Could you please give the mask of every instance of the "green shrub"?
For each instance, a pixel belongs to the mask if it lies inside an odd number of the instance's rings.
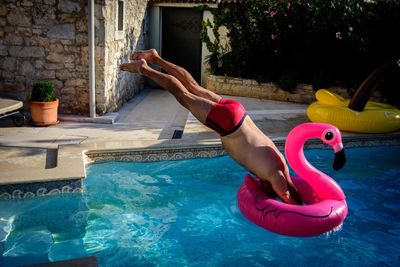
[[[318,90],[322,88],[326,88],[332,85],[333,82],[328,72],[326,71],[321,70],[321,71],[315,74],[312,79],[311,83],[314,90]]]
[[[293,83],[312,83],[316,86],[325,85],[329,82],[348,87],[358,87],[365,78],[378,66],[389,58],[399,57],[400,51],[400,0],[315,0],[311,1],[297,0],[253,0],[251,1],[239,1],[233,4],[220,4],[217,9],[206,8],[214,15],[214,22],[204,21],[201,38],[206,44],[211,53],[209,57],[210,70],[212,74],[254,79],[260,82],[275,82],[287,87],[282,89],[292,90]],[[223,47],[219,41],[219,34],[213,42],[206,33],[210,27],[215,34],[221,26],[225,26],[228,31],[229,47]],[[400,67],[395,75],[400,76]],[[398,87],[394,83],[386,86]]]
[[[44,80],[45,81],[40,81],[36,83],[33,87],[31,98],[32,101],[37,102],[50,102],[56,100],[56,95],[54,86],[50,81]]]
[[[288,71],[283,72],[279,81],[278,82],[279,87],[284,88],[288,91],[292,93],[295,89],[297,85],[298,79],[298,75],[296,71],[292,71],[288,70]]]

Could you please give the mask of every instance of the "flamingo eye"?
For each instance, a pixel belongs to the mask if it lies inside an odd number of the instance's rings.
[[[329,131],[330,132],[326,132],[324,136],[325,139],[329,141],[333,139],[335,135],[333,134],[335,133],[333,133]]]

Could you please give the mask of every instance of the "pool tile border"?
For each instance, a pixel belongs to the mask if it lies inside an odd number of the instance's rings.
[[[72,179],[74,180],[57,181],[41,182],[18,184],[10,185],[6,185],[0,186],[0,200],[20,199],[24,199],[42,196],[49,196],[63,193],[81,193],[83,189],[82,179]]]
[[[144,148],[139,150],[135,149],[129,150],[89,151],[85,153],[85,164],[100,163],[110,161],[141,162],[152,162],[166,160],[178,160],[194,158],[211,158],[226,155],[226,153],[222,145],[211,145],[213,146],[208,146],[177,148],[170,148],[148,149]],[[343,138],[344,146],[346,148],[372,146],[385,146],[400,145],[400,138],[396,138],[381,136],[380,138],[365,136],[361,138],[357,137],[348,136]],[[305,145],[305,149],[320,148],[325,149],[330,147],[319,140],[316,139],[308,141]],[[285,142],[285,139],[278,139],[274,141],[278,148],[283,150]]]
[[[152,162],[166,160],[178,160],[194,158],[211,158],[219,156],[227,155],[222,146],[208,146],[206,147],[198,147],[176,148],[145,149],[139,150],[113,151],[90,151],[85,153],[86,159],[85,158],[86,164],[98,163],[110,161],[144,162]]]

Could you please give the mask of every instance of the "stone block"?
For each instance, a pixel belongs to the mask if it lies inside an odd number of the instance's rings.
[[[81,44],[88,44],[88,35],[86,34],[80,34],[76,35],[76,44],[80,45]]]
[[[17,26],[22,26],[27,27],[32,25],[30,17],[25,14],[23,9],[21,8],[15,8],[11,10],[10,11],[7,16],[7,21],[10,25]]]
[[[212,75],[208,75],[208,80],[211,81],[216,81],[216,76]]]
[[[63,86],[63,82],[59,80],[55,79],[51,79],[53,80],[50,80],[54,85],[57,90],[61,90],[61,89]]]
[[[75,64],[70,63],[66,63],[65,65],[64,63],[65,68],[70,69],[74,69],[75,68]]]
[[[12,45],[23,45],[24,41],[24,39],[22,37],[12,33],[7,33],[9,34],[6,34],[5,38],[6,42]]]
[[[50,53],[46,58],[47,61],[53,63],[64,63],[64,61],[65,59],[63,54],[55,53]]]
[[[228,90],[229,91],[230,90],[232,85],[230,83],[226,82],[224,84],[223,82],[222,89],[224,90]]]
[[[54,43],[56,44],[51,44],[49,47],[52,52],[59,53],[64,52],[64,47],[63,45],[59,43]]]
[[[67,13],[78,13],[81,9],[80,5],[77,3],[72,1],[66,0],[59,0],[59,2],[57,6],[57,9],[62,12]]]
[[[9,48],[9,52],[10,56],[17,57],[41,57],[45,56],[45,52],[43,47],[33,46],[28,47],[24,46],[12,46]]]
[[[33,5],[32,1],[24,0],[21,2],[21,6],[30,7],[34,6]]]
[[[223,83],[216,83],[216,84],[215,88],[216,92],[221,92],[222,90]]]
[[[70,45],[74,44],[74,40],[61,40],[61,42],[60,40],[61,44],[66,45]]]
[[[68,87],[72,87],[83,86],[87,84],[87,81],[83,79],[69,79],[65,82],[65,86]]]
[[[74,96],[75,94],[75,87],[71,87],[63,86],[65,87],[61,88],[61,95],[64,96],[72,96],[70,95]]]
[[[4,27],[4,31],[10,33],[14,33],[16,31],[15,27],[11,26],[8,26],[8,25]]]
[[[253,80],[247,79],[243,79],[243,84],[247,86],[253,85]]]
[[[70,54],[66,55],[64,57],[64,63],[71,63],[75,62],[76,59],[78,59],[79,59],[78,57],[76,58],[75,57],[74,55]]]
[[[55,79],[56,75],[55,77],[55,71],[53,70],[44,70],[39,72],[38,71],[37,78],[40,79]]]
[[[75,27],[77,32],[86,32],[87,34],[88,30],[88,26],[87,21],[85,18],[84,20],[80,20],[76,22]]]
[[[64,68],[64,64],[58,64],[50,63],[46,63],[48,64],[44,64],[44,68],[46,68],[48,70],[57,70],[62,69]]]
[[[14,73],[6,70],[5,70],[1,72],[2,76],[1,74],[3,80],[7,81],[11,81],[14,80]]]
[[[45,62],[41,60],[36,60],[34,63],[35,68],[38,69],[43,69],[45,65]]]
[[[225,77],[220,76],[217,78],[217,82],[222,83],[226,82],[227,80],[227,78]]]
[[[3,45],[0,45],[0,56],[7,56],[8,54],[8,47]]]
[[[21,75],[17,75],[19,76],[15,76],[15,81],[17,82],[21,82],[21,83],[25,81],[26,79],[26,77]]]
[[[43,0],[44,4],[54,6],[56,4],[56,0],[44,0],[44,2]]]
[[[0,26],[6,26],[6,19],[4,17],[0,17]]]
[[[33,71],[34,70],[32,65],[31,62],[27,61],[23,61],[19,69],[19,73],[24,76],[28,76],[32,75]]]
[[[16,68],[16,59],[13,57],[5,57],[7,58],[3,58],[0,62],[0,67],[4,70],[13,72]]]
[[[31,37],[32,35],[32,28],[30,27],[17,27],[15,32],[17,32],[15,33],[23,36],[26,37]]]
[[[345,98],[350,98],[349,91],[351,91],[347,88],[339,87],[329,87],[328,90],[332,92],[340,95]],[[373,91],[376,92],[378,91]]]
[[[96,104],[96,113],[101,114],[105,114],[107,111],[107,106],[104,104],[98,104],[100,103]]]
[[[72,24],[62,24],[60,25],[56,25],[51,28],[48,32],[47,35],[49,38],[62,39],[72,40],[75,39],[75,26]]]
[[[69,52],[80,53],[80,46],[78,46],[75,44],[71,45],[66,45],[64,46],[64,50],[65,52]]]
[[[232,78],[230,82],[234,84],[243,84],[243,80],[239,78],[233,78],[233,80]]]
[[[36,82],[35,80],[27,80],[26,83],[26,88],[30,93],[32,90],[32,89]]]
[[[41,35],[43,31],[41,30],[43,29],[37,28],[32,28],[32,34],[39,35]]]
[[[71,79],[69,78],[75,77],[75,73],[69,70],[65,69],[61,69],[56,71],[56,75],[57,79],[64,80]]]
[[[215,81],[216,82],[211,82],[210,84],[211,88],[215,88],[219,85],[221,84],[219,83]]]
[[[230,93],[232,93],[234,95],[240,95],[244,90],[243,91],[243,86],[239,85],[235,85],[231,87],[233,88],[232,89]]]
[[[0,16],[6,16],[8,12],[8,10],[6,6],[7,5],[0,5]]]
[[[16,82],[4,82],[6,83],[2,83],[3,90],[9,92],[14,92],[19,90],[20,83]]]
[[[59,13],[58,12],[57,18],[59,23],[66,24],[74,24],[76,20],[77,15],[75,14]]]
[[[46,6],[38,4],[34,6],[32,14],[32,17],[35,25],[52,25],[55,21],[56,17],[55,8],[52,6]]]
[[[83,66],[85,65],[76,65],[75,70],[78,72],[86,73],[88,70],[88,69],[87,65]]]

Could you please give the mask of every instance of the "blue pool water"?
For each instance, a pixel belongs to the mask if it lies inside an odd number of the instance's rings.
[[[147,163],[133,163],[113,162],[90,165],[84,193],[16,201],[0,201],[0,266],[15,266],[23,264],[52,261],[96,255],[101,266],[336,266],[400,266],[400,146],[390,147],[360,148],[347,149],[348,164],[337,173],[330,168],[333,156],[332,150],[308,150],[305,155],[313,165],[336,179],[345,191],[349,208],[349,213],[342,228],[337,232],[310,238],[296,238],[277,235],[253,225],[239,212],[236,201],[236,192],[246,172],[228,157]]]

